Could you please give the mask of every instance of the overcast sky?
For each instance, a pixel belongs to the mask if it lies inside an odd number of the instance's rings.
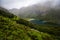
[[[2,6],[8,9],[14,8],[18,8],[25,7],[31,5],[38,3],[43,3],[47,1],[47,0],[0,0],[0,6]],[[54,1],[54,2],[58,0],[49,0],[50,1]]]

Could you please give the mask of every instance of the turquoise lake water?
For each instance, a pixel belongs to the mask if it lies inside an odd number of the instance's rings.
[[[38,24],[45,24],[47,22],[40,20],[30,20],[31,23]]]

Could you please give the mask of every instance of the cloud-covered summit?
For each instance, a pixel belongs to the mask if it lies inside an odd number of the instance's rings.
[[[60,1],[58,0],[0,0],[0,6],[2,6],[8,9],[14,8],[18,8],[25,7],[31,5],[38,3],[43,3],[47,1],[50,1],[54,3],[54,2],[57,3]]]

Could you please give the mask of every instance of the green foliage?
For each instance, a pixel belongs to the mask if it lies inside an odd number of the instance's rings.
[[[5,39],[5,40],[43,40],[44,37],[43,38],[41,33],[34,30],[31,30],[32,29],[26,26],[23,25],[21,24],[18,24],[15,21],[13,21],[11,19],[2,16],[0,16],[0,40],[4,40]],[[44,35],[43,35],[44,36]],[[49,36],[48,37],[49,37]]]
[[[21,19],[18,17],[12,14],[9,14],[9,12],[6,13],[6,11],[3,10],[0,10],[0,40],[55,40],[55,38],[51,36],[51,35],[43,32],[39,32],[44,29],[44,31],[47,30],[43,28],[38,27],[37,25],[35,25],[25,20]],[[36,29],[32,29],[32,28],[36,28]],[[39,29],[41,29],[41,30],[39,30]],[[10,17],[10,16],[12,16]],[[36,29],[38,29],[36,30]],[[42,27],[42,26],[41,26]],[[30,28],[31,27],[31,28]],[[39,30],[39,31],[38,30]]]
[[[20,25],[19,24],[16,24],[16,22],[15,21],[11,21],[9,18],[5,18],[5,17],[0,16],[0,40],[2,38],[2,39],[6,39],[6,40],[13,40],[16,39],[16,40],[20,40],[20,39],[22,40],[25,39],[25,40],[31,39],[28,37],[28,35],[25,33],[25,31],[24,31],[25,29],[24,28],[26,26],[20,24]],[[26,34],[26,37],[25,37]],[[21,28],[21,27],[23,27]],[[22,28],[23,28],[23,29]],[[28,38],[28,39],[27,39]]]
[[[35,25],[25,20],[21,19],[20,19],[16,21],[17,23],[22,24],[26,26],[33,27]]]
[[[60,36],[60,25],[54,24],[56,23],[49,22],[45,24],[39,25],[33,24],[25,20],[21,19],[16,21],[17,23],[25,25],[35,29],[41,31],[41,32],[45,32],[56,36]]]
[[[10,14],[11,13],[6,10],[6,13],[4,9],[3,10],[2,9],[0,9],[0,17],[2,14],[3,16],[11,18],[15,16],[13,14]],[[9,13],[9,14],[8,14]]]

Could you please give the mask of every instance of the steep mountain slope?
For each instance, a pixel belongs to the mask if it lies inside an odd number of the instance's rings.
[[[14,8],[9,10],[11,12],[21,17],[27,17],[30,18],[28,17],[33,18],[39,18],[37,17],[41,18],[39,16],[46,14],[49,9],[50,11],[50,8],[60,9],[60,1],[58,0],[53,1],[55,0],[52,1],[48,0],[45,2],[40,4],[40,3],[35,4],[31,6],[25,7],[20,8],[22,9],[18,9]],[[32,14],[32,15],[31,16],[31,14]]]
[[[31,18],[36,17],[41,14],[45,14],[43,13],[48,9],[49,9],[47,6],[39,4],[36,4],[31,6],[20,8],[22,9],[18,9],[19,10],[15,11],[16,9],[10,9],[9,11],[15,14],[17,13],[17,15],[21,17],[26,17],[24,18],[29,17]],[[31,14],[32,14],[32,15],[31,16]]]
[[[33,29],[33,30],[29,27],[23,24],[23,23],[17,23],[18,20],[21,19],[14,15],[16,15],[10,14],[10,12],[6,11],[6,9],[3,8],[0,8],[0,40],[55,40],[54,38],[52,38],[52,36],[46,33],[43,33],[43,32],[39,32]],[[22,19],[23,20],[23,19]],[[20,20],[21,21],[21,20]],[[23,22],[23,21],[22,22]]]
[[[47,2],[43,4],[36,4],[31,6],[20,8],[22,9],[13,9],[9,10],[10,12],[15,13],[15,15],[19,16],[23,18],[33,18],[45,20],[50,22],[54,22],[55,23],[60,24],[60,20],[59,22],[60,18],[59,19],[60,15],[59,12],[60,14],[59,10],[60,12],[60,1],[57,1],[55,5],[56,6],[52,5],[54,4],[52,3],[48,1],[49,2]],[[16,10],[16,11],[15,12],[15,10]]]
[[[47,13],[47,14],[42,17],[43,20],[47,20],[47,21],[55,23],[60,24],[60,9],[52,9],[54,8],[50,9]]]

